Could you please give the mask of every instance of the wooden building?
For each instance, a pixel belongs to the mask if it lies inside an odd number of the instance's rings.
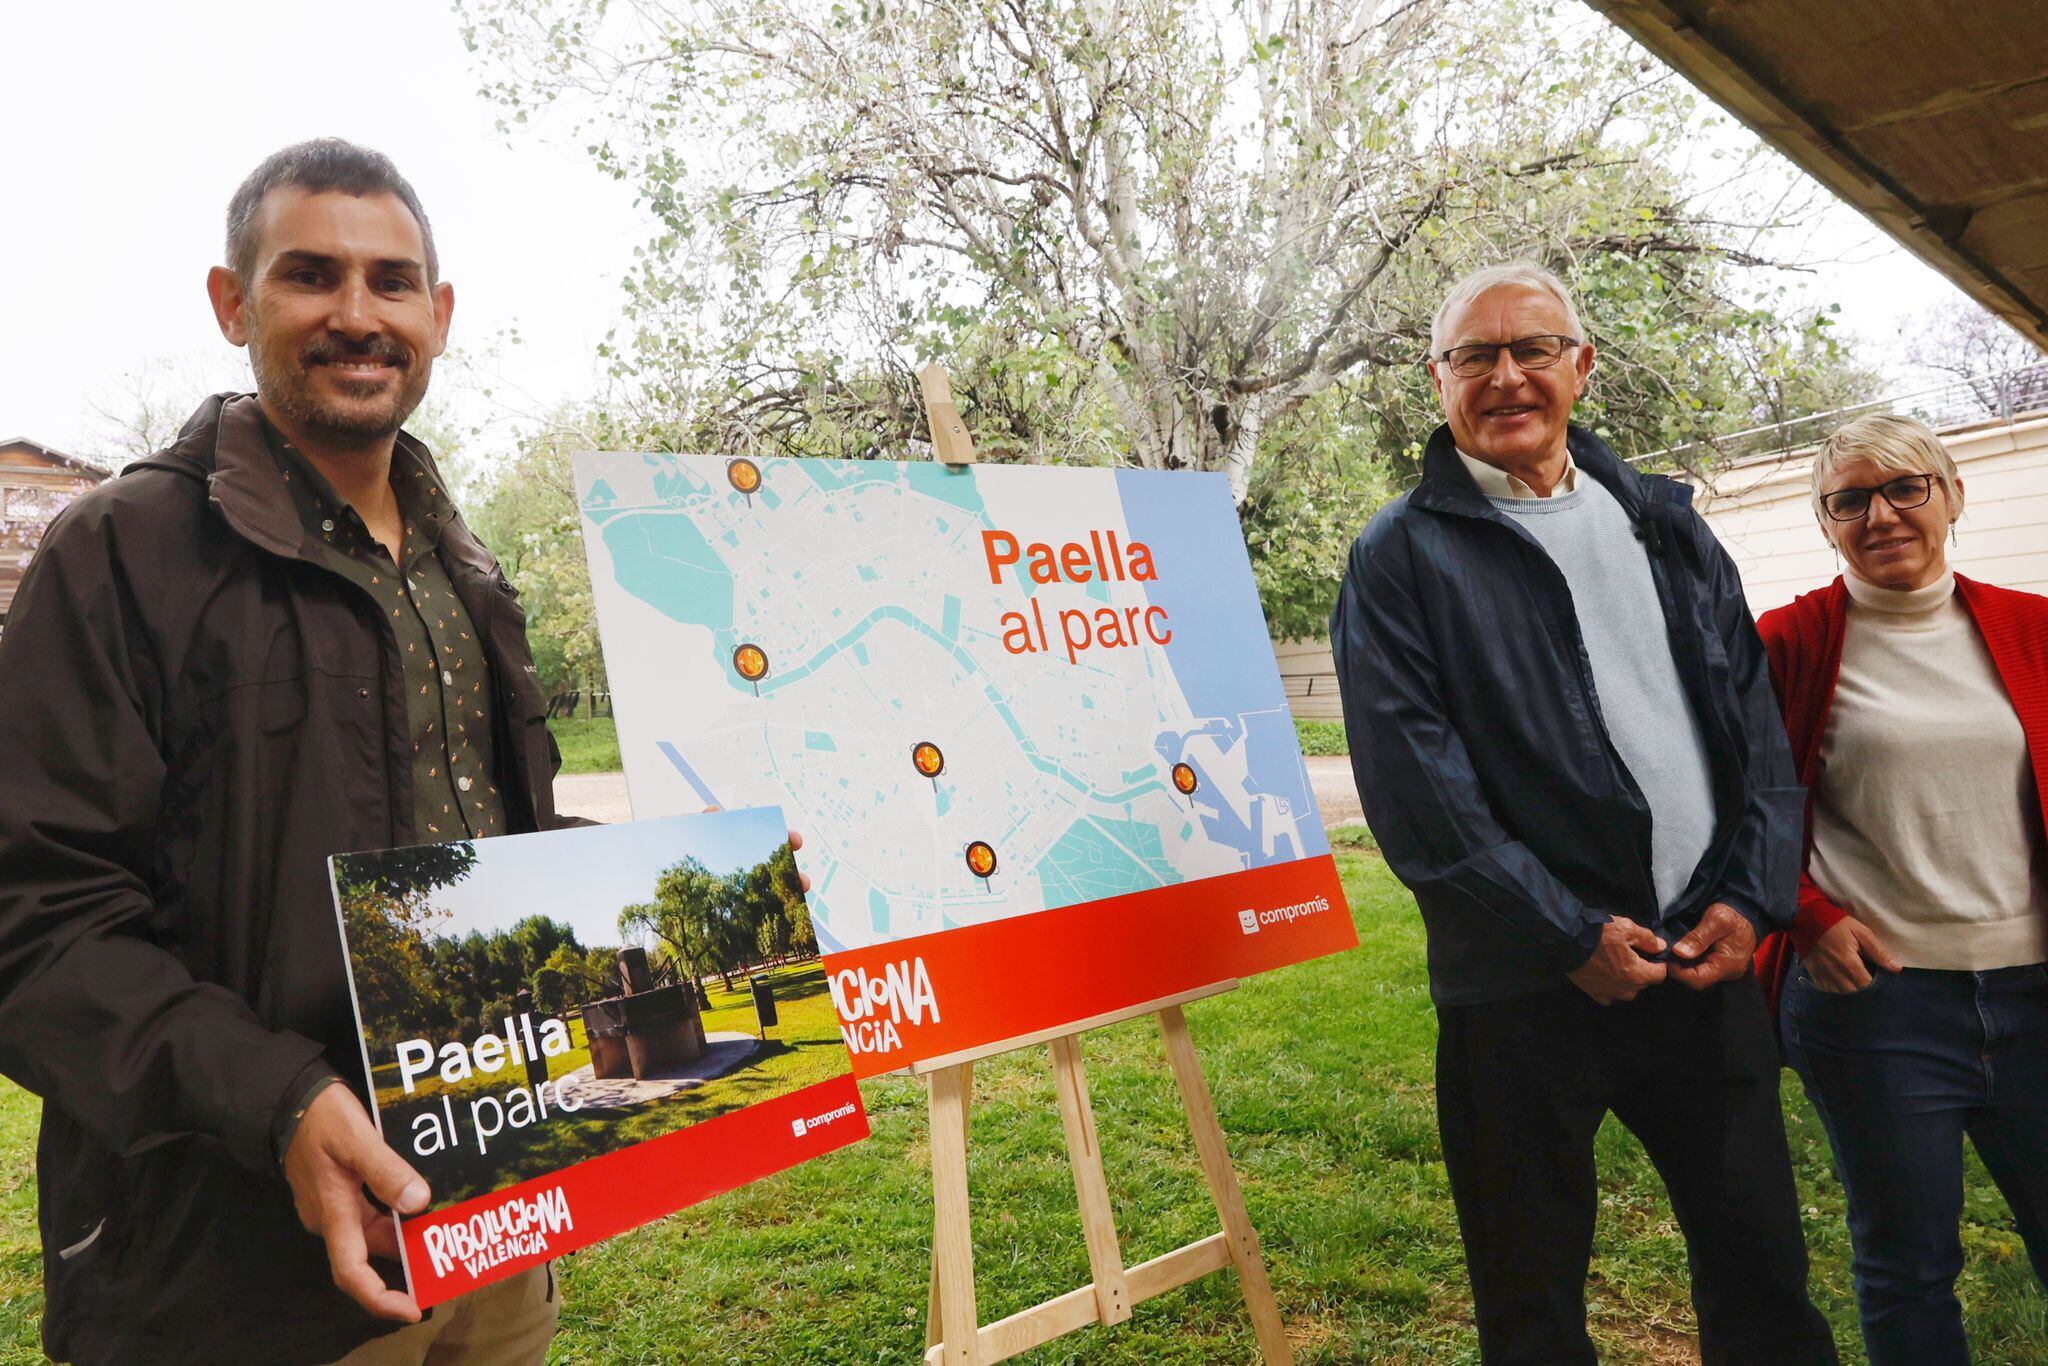
[[[22,574],[51,519],[72,499],[107,479],[110,473],[79,458],[25,437],[0,440],[0,628],[4,623]]]

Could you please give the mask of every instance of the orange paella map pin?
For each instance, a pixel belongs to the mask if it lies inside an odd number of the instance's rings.
[[[744,643],[734,649],[733,662],[736,673],[754,685],[755,694],[759,696],[759,681],[768,672],[768,660],[764,650],[758,644]]]
[[[745,495],[751,507],[751,496],[762,486],[762,475],[759,467],[753,460],[742,457],[729,461],[726,466],[726,475],[731,488]]]
[[[974,875],[983,879],[986,886],[997,867],[997,857],[991,845],[984,841],[977,840],[966,846],[965,859],[970,870]]]

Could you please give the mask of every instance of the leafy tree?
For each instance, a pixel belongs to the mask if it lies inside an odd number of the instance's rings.
[[[616,370],[679,442],[706,431],[818,449],[894,450],[919,427],[903,356],[959,358],[970,426],[988,444],[1113,433],[1090,450],[1150,467],[1222,469],[1242,505],[1275,429],[1354,375],[1381,375],[1412,400],[1430,314],[1449,278],[1503,255],[1534,254],[1563,269],[1591,299],[1610,358],[1596,401],[1607,426],[1646,448],[1671,444],[1728,414],[1727,393],[1797,325],[1742,302],[1730,268],[1764,265],[1746,245],[1770,222],[1715,219],[1696,208],[1662,151],[1697,143],[1689,99],[1611,28],[1545,4],[1423,0],[1386,9],[1332,0],[1288,4],[1031,5],[1005,0],[858,7],[797,0],[738,6],[658,2],[608,10],[594,0],[464,0],[465,36],[495,70],[489,87],[516,122],[563,98],[586,120],[599,166],[636,185],[663,225],[629,282],[629,325],[609,350]],[[1417,449],[1412,402],[1370,432],[1393,459]],[[874,360],[845,361],[856,339]]]
[[[579,443],[574,425],[555,424],[527,442],[514,459],[493,468],[480,481],[480,494],[469,516],[476,533],[498,558],[508,578],[523,598],[537,673],[545,691],[603,691],[606,683],[568,453],[571,448],[604,449],[635,445],[603,436]]]
[[[624,908],[619,922],[623,934],[652,937],[665,946],[688,980],[699,983],[707,972],[720,975],[727,990],[734,989],[734,976],[761,958],[816,950],[792,851],[786,843],[759,864],[723,875],[713,873],[697,858],[687,857],[658,875],[653,901]]]
[[[785,843],[768,859],[735,876],[743,887],[745,918],[754,926],[754,945],[761,957],[778,960],[799,952],[815,952],[815,938],[811,930],[792,850]]]
[[[578,1006],[604,995],[605,975],[594,961],[595,956],[569,942],[557,946],[532,975],[531,986],[536,1008],[543,1013],[559,1016],[568,1014]]]
[[[172,445],[186,420],[209,394],[226,391],[246,391],[254,387],[245,355],[215,351],[203,357],[163,355],[149,357],[98,386],[83,404],[91,419],[91,459],[114,470]]]
[[[622,909],[618,923],[621,934],[631,939],[657,938],[665,945],[671,958],[687,966],[691,958],[683,925],[664,916],[662,907],[656,902],[631,904]]]
[[[752,962],[757,942],[757,922],[747,895],[747,878],[742,872],[723,877],[711,878],[703,885],[707,895],[692,902],[688,913],[694,918],[700,943],[704,946],[708,966],[719,974],[726,989],[732,991],[734,974]]]
[[[1865,399],[1875,383],[1835,339],[1829,314],[1797,303],[1760,247],[1814,204],[1760,147],[1733,155],[1713,140],[1686,89],[1602,20],[1543,0],[1421,0],[1385,8],[1334,0],[1038,5],[1002,0],[850,6],[811,0],[733,6],[669,0],[609,8],[598,0],[459,0],[466,40],[482,55],[509,127],[542,111],[578,119],[598,166],[633,185],[661,223],[627,282],[627,316],[604,348],[616,386],[591,410],[558,414],[503,478],[488,540],[534,548],[518,569],[550,680],[594,677],[599,663],[566,478],[535,452],[573,446],[899,457],[924,432],[913,367],[943,359],[978,447],[991,458],[1223,470],[1229,477],[1275,635],[1320,635],[1349,542],[1377,504],[1414,481],[1424,440],[1441,419],[1421,362],[1435,305],[1458,274],[1513,255],[1539,258],[1571,282],[1602,360],[1579,416],[1630,457]],[[1711,163],[1711,191],[1689,168]]]
[[[604,993],[613,948],[583,948],[569,924],[536,914],[489,934],[474,930],[462,936],[432,939],[425,947],[432,989],[441,1004],[443,1023],[464,1037],[494,1031],[510,1012],[520,989],[532,989],[537,1007],[552,1014]]]
[[[434,954],[427,938],[441,917],[430,904],[433,893],[466,878],[475,864],[475,847],[466,841],[390,851],[345,859],[337,866],[339,901],[353,956],[352,973],[357,997],[366,1020],[385,1032],[379,1043],[450,1023],[448,1006],[434,972]]]
[[[585,960],[584,973],[597,997],[607,997],[621,994],[623,990],[617,959],[619,949],[615,947],[592,947],[585,950]]]
[[[786,842],[779,847],[765,864],[767,882],[780,908],[780,917],[783,927],[777,931],[782,953],[816,954],[818,947],[793,849]]]
[[[711,873],[700,860],[688,856],[658,875],[653,902],[626,907],[620,917],[621,932],[630,935],[651,935],[663,943],[685,979],[698,993],[700,1006],[708,1008],[709,1001],[701,983],[705,974],[718,971],[730,987],[729,949],[734,934],[730,925],[731,887],[727,878]]]
[[[1377,449],[1385,428],[1364,384],[1346,384],[1320,395],[1268,435],[1273,450],[1256,472],[1241,518],[1255,579],[1272,635],[1280,639],[1323,636],[1352,541],[1372,511],[1399,489],[1399,469]]]
[[[504,933],[509,946],[513,969],[510,978],[515,983],[527,978],[559,950],[566,949],[580,955],[582,951],[572,927],[547,916],[535,914],[522,918]]]
[[[1903,357],[1914,365],[1943,376],[1961,380],[1985,416],[2000,418],[2048,404],[2048,378],[2042,373],[2043,351],[2000,319],[1973,302],[1958,298],[1936,307],[1915,322],[1900,329]]]

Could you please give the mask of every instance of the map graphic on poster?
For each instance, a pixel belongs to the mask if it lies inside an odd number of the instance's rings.
[[[1264,871],[1260,884],[1304,888],[1338,907],[1317,932],[1291,935],[1306,957],[1354,942],[1223,478],[1189,473],[882,462],[588,454],[576,457],[587,549],[633,809],[642,816],[738,804],[779,802],[803,831],[813,919],[822,948],[874,963],[875,972],[834,986],[843,1015],[899,1014],[918,962],[862,952],[1069,908],[1119,903]],[[897,1065],[921,1051],[853,1032],[857,1071],[877,1051]],[[1241,887],[1230,894],[1229,935],[1246,906]],[[895,993],[881,969],[897,963],[906,989]]]

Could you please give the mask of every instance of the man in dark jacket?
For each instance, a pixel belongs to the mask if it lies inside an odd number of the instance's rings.
[[[53,524],[15,599],[0,655],[0,1069],[45,1099],[38,1157],[48,1353],[75,1362],[299,1363],[382,1360],[464,1360],[458,1342],[500,1361],[540,1360],[558,1312],[546,1267],[438,1309],[428,1322],[380,1338],[421,1315],[396,1281],[392,1225],[364,1194],[402,1210],[424,1206],[426,1187],[371,1123],[325,861],[331,853],[551,827],[556,764],[518,604],[496,563],[451,507],[427,449],[400,431],[445,343],[453,305],[418,198],[383,156],[330,139],[280,151],[248,177],[229,208],[228,259],[207,281],[223,334],[251,350],[258,394],[210,398],[171,447],[71,505]]]
[[[1439,1031],[1437,1082],[1440,1133],[1471,1275],[1482,1353],[1487,1362],[1594,1362],[1584,1323],[1584,1286],[1597,1202],[1594,1135],[1611,1110],[1641,1139],[1665,1181],[1688,1244],[1703,1358],[1712,1364],[1834,1361],[1831,1331],[1806,1296],[1806,1258],[1778,1097],[1776,1045],[1748,962],[1759,930],[1786,923],[1795,908],[1801,804],[1761,650],[1734,568],[1675,482],[1637,474],[1568,418],[1594,362],[1567,290],[1548,270],[1521,262],[1479,272],[1451,290],[1435,320],[1429,365],[1447,420],[1427,445],[1421,482],[1374,517],[1353,548],[1331,627],[1356,780],[1377,842],[1422,909]]]

